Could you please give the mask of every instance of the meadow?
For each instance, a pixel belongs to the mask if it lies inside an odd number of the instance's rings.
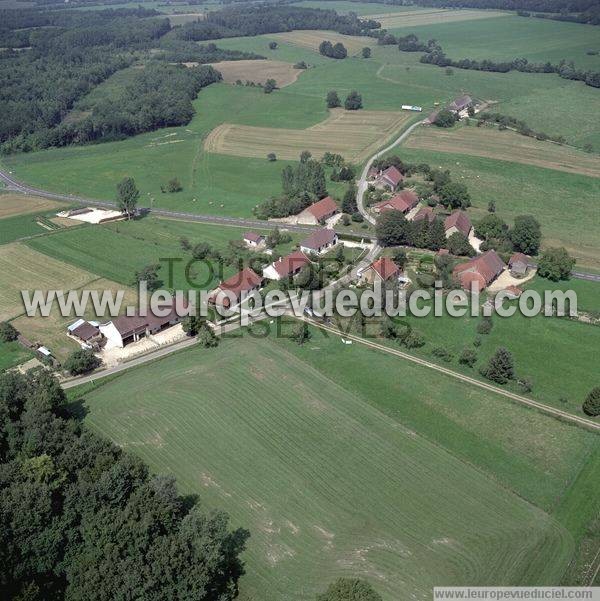
[[[14,367],[30,359],[34,355],[18,343],[19,342],[14,341],[12,342],[0,342],[0,372]]]
[[[471,195],[473,206],[467,210],[473,222],[486,215],[489,202],[494,200],[497,214],[510,224],[517,215],[532,214],[542,225],[542,247],[563,246],[576,258],[578,267],[600,267],[600,240],[598,236],[600,179],[511,162],[469,156],[464,154],[419,150],[402,147],[394,152],[410,163],[427,162],[433,167],[450,170],[455,180],[467,185]]]
[[[242,600],[311,599],[339,574],[368,577],[387,601],[403,598],[427,599],[433,584],[558,582],[574,549],[573,538],[558,522],[443,447],[443,441],[431,442],[409,423],[399,423],[392,411],[437,415],[428,431],[444,422],[455,435],[460,429],[459,420],[444,415],[440,405],[470,405],[472,414],[461,417],[467,430],[453,446],[464,444],[466,453],[503,444],[515,473],[501,465],[503,455],[496,455],[493,463],[511,479],[539,473],[535,495],[560,496],[570,482],[558,473],[583,467],[597,439],[592,435],[512,405],[478,390],[457,393],[447,380],[363,348],[342,345],[339,339],[315,340],[301,348],[287,340],[226,340],[214,351],[197,348],[125,373],[83,396],[87,424],[145,460],[155,471],[175,475],[183,492],[196,493],[208,507],[218,506],[229,512],[234,524],[250,528],[251,536],[246,554],[247,572],[240,583]],[[490,440],[471,423],[482,403],[494,408],[494,434]],[[513,421],[530,435],[524,439],[499,427]],[[540,422],[548,429],[536,436]]]

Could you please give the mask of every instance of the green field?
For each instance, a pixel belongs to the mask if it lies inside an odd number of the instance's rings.
[[[26,361],[32,357],[32,353],[15,341],[6,343],[0,342],[0,372],[9,369]]]
[[[180,247],[180,237],[187,237],[192,245],[205,241],[218,250],[225,251],[229,240],[241,240],[245,229],[163,219],[147,218],[137,221],[123,222],[73,229],[31,240],[27,243],[35,250],[126,286],[132,285],[135,272],[147,265],[159,263],[161,259],[173,258],[182,260],[174,264],[172,288],[186,290],[197,286],[203,289],[210,289],[221,279],[228,277],[237,271],[237,266],[224,265],[220,267],[216,264],[212,274],[204,264],[193,264],[190,269],[190,281],[186,277],[186,267],[192,256]],[[295,235],[292,242],[277,247],[276,252],[287,253],[299,238]],[[164,261],[160,273],[164,286],[168,285],[168,263]]]
[[[338,338],[326,340],[316,338],[302,348],[286,340],[227,340],[215,351],[194,349],[126,373],[84,396],[87,423],[148,462],[155,471],[175,474],[183,491],[198,493],[205,505],[227,509],[234,523],[250,528],[251,536],[246,554],[247,574],[241,581],[241,600],[311,599],[339,574],[368,577],[387,601],[405,598],[428,599],[433,584],[558,582],[573,551],[573,537],[554,520],[507,489],[509,480],[520,493],[550,507],[560,498],[598,440],[595,436],[475,390],[470,390],[446,378],[363,348],[343,346]]]
[[[600,267],[600,238],[598,234],[600,223],[600,179],[527,165],[465,155],[400,148],[393,151],[409,162],[428,162],[431,166],[450,170],[454,179],[467,185],[471,195],[473,205],[468,211],[473,221],[482,218],[487,212],[488,202],[495,201],[497,214],[511,224],[516,215],[530,214],[535,216],[542,225],[543,246],[564,246],[577,258],[579,267]]]

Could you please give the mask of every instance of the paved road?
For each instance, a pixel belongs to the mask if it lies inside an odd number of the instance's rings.
[[[365,166],[361,174],[361,176],[357,185],[357,203],[358,209],[367,221],[373,224],[375,223],[375,219],[372,215],[368,213],[364,205],[364,195],[368,187],[367,175],[374,161],[404,141],[412,132],[416,128],[422,124],[422,120],[408,127],[395,141],[371,157]]]
[[[572,273],[571,271],[571,276],[577,279],[579,279],[596,282],[600,282],[600,274],[594,274],[582,272],[574,271]]]
[[[241,218],[212,215],[206,215],[152,208],[142,208],[146,212],[158,216],[183,220],[237,227],[269,229],[277,227],[302,233],[311,233],[315,230],[314,226],[290,224],[286,222],[268,221],[256,219]],[[116,208],[116,204],[112,202],[52,192],[33,187],[16,179],[10,172],[0,169],[0,180],[4,182],[8,189],[25,194],[30,194],[50,199],[110,209]],[[350,232],[371,240],[371,235],[362,231],[356,231],[350,230]],[[343,233],[338,230],[338,234]]]

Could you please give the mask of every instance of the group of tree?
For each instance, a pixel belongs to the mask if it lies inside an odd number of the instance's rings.
[[[331,41],[325,40],[320,43],[319,48],[319,53],[324,56],[331,58],[338,59],[343,59],[347,57],[347,51],[344,45],[339,42],[334,44],[333,45]]]
[[[428,219],[417,221],[409,221],[401,211],[389,210],[380,214],[377,220],[375,230],[378,241],[383,246],[410,246],[438,250],[446,245],[446,239],[444,225],[439,218],[430,223]]]
[[[14,326],[9,322],[4,321],[0,323],[0,342],[6,343],[11,342],[17,340],[18,336],[18,332]]]
[[[2,568],[0,572],[0,597],[7,599],[38,601],[77,599],[100,601],[106,599],[190,600],[207,599],[233,600],[237,595],[239,578],[244,571],[240,556],[249,535],[245,530],[230,531],[227,514],[217,511],[205,512],[193,497],[180,497],[173,477],[153,476],[142,461],[84,427],[65,412],[66,398],[57,380],[43,368],[24,375],[8,371],[0,376],[0,528]]]
[[[306,8],[285,4],[255,5],[249,4],[208,12],[204,19],[186,23],[175,32],[178,39],[197,41],[243,36],[251,36],[296,30],[329,30],[348,35],[362,35],[381,26],[378,22],[368,19],[359,19],[355,13],[340,15],[333,10]]]
[[[425,345],[425,337],[420,331],[408,325],[402,324],[398,324],[388,317],[384,316],[380,324],[380,332],[382,336],[390,340],[394,340],[399,344],[409,349],[419,348]]]
[[[448,109],[443,109],[439,111],[434,120],[434,123],[437,127],[446,128],[452,127],[459,119],[456,112],[452,111]]]
[[[475,224],[474,229],[476,236],[483,240],[480,250],[494,249],[499,252],[509,253],[515,251],[530,255],[538,255],[542,238],[541,227],[538,221],[531,215],[522,215],[515,218],[513,227],[509,228],[508,224],[495,213],[490,213]]]
[[[344,108],[347,110],[357,110],[363,108],[362,101],[362,96],[356,91],[351,91],[347,96],[344,103]],[[328,108],[337,108],[342,106],[341,101],[336,90],[332,90],[327,93],[326,102]]]
[[[566,280],[570,279],[573,268],[575,266],[576,260],[569,255],[565,248],[549,248],[543,251],[538,261],[538,275],[553,281]]]
[[[329,586],[323,594],[317,595],[316,601],[382,601],[382,598],[367,581],[357,578],[339,578]]]

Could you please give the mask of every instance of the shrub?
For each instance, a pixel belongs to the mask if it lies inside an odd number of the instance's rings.
[[[446,362],[451,362],[453,358],[453,354],[444,347],[438,346],[432,350],[432,354],[436,357],[441,359]]]
[[[464,348],[459,357],[459,364],[466,365],[471,368],[474,366],[477,360],[477,356],[476,352],[472,349],[468,348]]]
[[[18,336],[18,332],[11,323],[7,322],[0,322],[0,342],[10,342],[16,340]]]
[[[595,417],[600,415],[600,387],[594,387],[587,396],[582,406],[583,411],[587,415]]]
[[[88,373],[97,368],[101,363],[100,359],[93,354],[92,350],[82,349],[73,352],[66,360],[63,366],[71,375],[78,375]]]
[[[276,154],[274,153],[270,153],[267,155],[267,159],[271,162],[273,162],[277,160]]]
[[[490,333],[492,329],[493,325],[492,319],[489,317],[483,317],[477,326],[477,333],[479,334],[486,335]]]
[[[481,374],[488,379],[499,384],[506,384],[509,380],[514,379],[514,361],[510,352],[505,347],[500,347],[490,359],[487,366],[481,369]]]

